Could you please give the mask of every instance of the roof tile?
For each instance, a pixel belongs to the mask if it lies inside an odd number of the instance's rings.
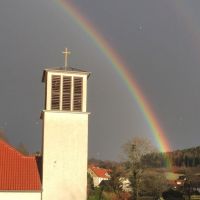
[[[110,173],[110,170],[101,168],[95,166],[91,166],[89,167],[96,175],[97,176],[103,178],[110,178],[109,171]]]
[[[36,160],[36,156],[26,156],[17,151],[17,150],[2,140],[0,140],[0,190],[40,190],[41,188],[41,184],[40,177]]]

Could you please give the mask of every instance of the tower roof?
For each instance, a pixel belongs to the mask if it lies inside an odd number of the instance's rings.
[[[0,190],[5,190],[32,191],[36,191],[41,189],[41,182],[38,168],[36,158],[35,156],[26,156],[17,151],[17,150],[2,140],[0,140]]]

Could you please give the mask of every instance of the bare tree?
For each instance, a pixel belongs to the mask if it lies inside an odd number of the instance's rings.
[[[129,141],[123,146],[124,152],[127,158],[127,168],[129,172],[129,180],[131,184],[132,192],[132,199],[137,200],[140,192],[142,183],[142,179],[145,167],[142,164],[142,157],[145,155],[156,151],[156,149],[155,148],[147,138],[138,137],[134,137],[133,139]]]
[[[0,140],[2,140],[6,142],[8,142],[8,139],[3,131],[3,130],[0,129]]]
[[[159,197],[161,197],[163,190],[164,192],[167,188],[167,180],[164,174],[163,174],[159,172],[146,171],[142,180],[142,193],[148,196],[152,196],[155,200],[159,199]]]
[[[116,195],[117,195],[118,199],[123,199],[121,198],[122,186],[123,188],[122,181],[120,179],[125,176],[125,172],[123,167],[120,165],[112,167],[111,174],[110,173],[111,177],[111,178],[109,182],[111,187]]]

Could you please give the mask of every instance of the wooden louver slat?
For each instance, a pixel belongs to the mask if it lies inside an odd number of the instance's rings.
[[[51,88],[52,86],[52,92],[51,105],[51,109],[54,110],[59,110],[60,104],[60,83],[61,77],[58,75],[53,75],[52,78],[52,83]]]
[[[83,79],[80,77],[74,77],[74,93],[73,106],[73,110],[76,111],[82,111],[82,91]]]
[[[62,102],[63,100],[62,105],[62,109],[65,110],[71,110],[71,77],[64,76],[63,79],[63,97]]]

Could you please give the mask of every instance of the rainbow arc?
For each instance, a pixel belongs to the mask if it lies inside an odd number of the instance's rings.
[[[111,63],[114,70],[116,70],[119,75],[122,79],[124,83],[129,91],[132,97],[137,103],[140,109],[143,114],[144,118],[150,129],[152,134],[156,141],[161,152],[169,152],[171,149],[165,133],[160,124],[152,108],[147,99],[140,88],[129,69],[117,53],[111,46],[97,30],[95,26],[83,15],[76,5],[74,5],[71,1],[63,0],[59,0],[60,4],[74,20],[91,39],[101,51],[107,58]],[[171,168],[171,164],[168,158],[166,158],[166,166]]]

